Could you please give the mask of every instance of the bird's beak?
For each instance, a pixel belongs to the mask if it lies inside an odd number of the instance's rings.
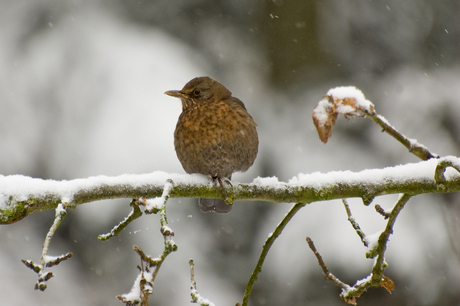
[[[181,92],[177,90],[169,90],[171,91],[166,91],[165,94],[173,97],[180,98],[188,98],[188,96],[187,96]]]

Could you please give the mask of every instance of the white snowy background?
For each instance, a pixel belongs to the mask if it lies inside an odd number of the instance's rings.
[[[328,145],[321,144],[311,119],[313,107],[331,87],[353,85],[360,88],[380,113],[408,137],[414,138],[439,155],[460,155],[460,64],[459,57],[460,25],[457,18],[460,8],[454,0],[426,7],[427,1],[400,3],[396,1],[356,3],[325,1],[315,7],[315,48],[328,59],[321,65],[290,67],[287,62],[275,78],[273,53],[289,46],[271,44],[273,37],[256,35],[265,27],[277,28],[287,16],[276,11],[291,4],[278,1],[258,7],[255,1],[213,4],[209,11],[209,1],[126,1],[0,0],[0,174],[20,174],[55,180],[81,178],[97,175],[141,174],[159,170],[175,173],[184,173],[173,149],[173,133],[181,108],[179,101],[163,94],[166,90],[179,89],[194,76],[208,75],[220,81],[242,100],[259,125],[260,148],[256,163],[247,173],[234,175],[236,181],[249,182],[258,176],[275,176],[285,182],[299,173],[371,169],[419,161],[367,119],[346,120],[340,116]],[[0,227],[0,305],[122,305],[114,297],[129,291],[137,274],[138,256],[131,250],[134,243],[153,256],[158,256],[163,248],[158,216],[145,216],[131,224],[121,235],[106,242],[97,242],[97,235],[107,232],[129,213],[129,199],[84,204],[69,213],[51,244],[50,256],[72,251],[75,256],[52,270],[55,274],[45,292],[33,291],[36,275],[21,263],[19,259],[31,259],[38,263],[44,238],[55,212],[34,214],[15,224]],[[237,202],[229,215],[200,214],[195,199],[172,199],[168,205],[168,215],[179,249],[168,257],[156,280],[150,305],[188,305],[190,300],[189,258],[194,258],[199,293],[219,305],[232,305],[241,300],[245,285],[254,267],[264,241],[292,205],[284,203]],[[337,288],[325,280],[314,256],[305,241],[306,236],[311,237],[332,272],[347,283],[366,277],[373,262],[365,258],[365,249],[349,224],[340,200],[309,204],[297,214],[276,242],[268,256],[253,293],[252,305],[343,305]],[[460,305],[460,213],[458,195],[421,195],[412,199],[399,217],[388,245],[386,274],[396,282],[392,296],[382,289],[372,289],[358,301],[360,305]],[[372,207],[364,207],[360,199],[349,199],[352,212],[364,231],[369,234],[382,230],[385,223]],[[244,29],[253,36],[242,35],[234,20],[225,18],[225,10],[244,15],[243,19],[264,18],[268,22]],[[375,202],[389,209],[398,197],[393,195],[376,198]],[[306,17],[295,24],[299,31],[312,23]]]

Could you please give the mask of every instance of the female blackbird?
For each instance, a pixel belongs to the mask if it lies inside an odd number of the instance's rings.
[[[208,77],[197,77],[188,82],[180,91],[167,91],[165,94],[182,99],[182,112],[177,123],[174,135],[174,143],[177,156],[184,169],[188,173],[198,173],[206,175],[212,178],[214,182],[218,182],[225,197],[226,195],[222,180],[230,180],[233,173],[239,171],[244,172],[253,164],[258,152],[258,135],[256,129],[257,125],[247,111],[242,101],[232,96],[231,92],[220,83]],[[199,207],[202,212],[228,213],[233,208],[231,204],[226,204],[224,200],[218,199],[199,199]]]

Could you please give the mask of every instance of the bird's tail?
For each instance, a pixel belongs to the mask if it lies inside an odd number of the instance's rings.
[[[213,212],[219,214],[225,214],[229,212],[232,208],[233,205],[228,204],[228,206],[223,199],[206,199],[200,198],[199,201],[199,205],[200,211],[204,213],[209,212]]]

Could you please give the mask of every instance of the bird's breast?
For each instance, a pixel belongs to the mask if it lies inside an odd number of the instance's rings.
[[[222,101],[215,103],[204,103],[183,111],[179,118],[175,132],[175,147],[177,155],[187,173],[200,173],[213,176],[226,177],[237,171],[245,171],[252,165],[257,154],[258,142],[255,122],[243,107]]]

